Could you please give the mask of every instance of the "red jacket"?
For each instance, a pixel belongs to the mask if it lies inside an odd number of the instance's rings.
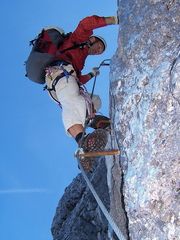
[[[87,17],[80,21],[80,22],[75,30],[70,36],[63,44],[60,50],[66,49],[73,46],[75,42],[76,43],[81,43],[86,41],[90,39],[89,38],[93,33],[93,29],[99,28],[107,25],[105,21],[105,19],[106,18],[97,16],[93,16]],[[79,80],[81,84],[85,84],[89,79],[89,75],[81,75],[81,71],[84,67],[85,61],[88,55],[88,46],[83,47],[85,48],[78,48],[66,51],[58,56],[57,59],[63,60],[71,63],[73,66],[77,74]]]

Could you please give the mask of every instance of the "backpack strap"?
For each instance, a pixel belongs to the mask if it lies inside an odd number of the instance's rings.
[[[66,51],[78,48],[84,48],[86,46],[90,46],[90,44],[87,40],[86,42],[74,44],[73,46],[65,49],[61,51],[61,50],[58,52],[62,53],[66,52]]]

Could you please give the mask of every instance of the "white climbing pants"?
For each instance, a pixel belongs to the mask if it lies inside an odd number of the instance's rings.
[[[75,71],[72,74],[67,77],[66,76],[61,78],[57,83],[55,87],[55,91],[53,95],[53,97],[57,99],[60,103],[62,107],[62,118],[65,129],[68,135],[68,129],[74,125],[76,124],[80,124],[84,126],[86,117],[86,102],[84,98],[80,93],[79,87],[77,83],[77,79]],[[51,89],[53,80],[62,73],[63,73],[63,69],[61,69],[61,66],[52,66],[54,67],[49,67],[46,72],[46,83],[49,89],[50,87]],[[101,101],[99,97],[100,96],[95,95],[93,99],[94,106],[96,110],[97,111],[101,106]],[[63,66],[63,68],[69,72],[73,69],[72,65]]]

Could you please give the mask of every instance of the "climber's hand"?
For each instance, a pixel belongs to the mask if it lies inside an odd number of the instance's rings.
[[[119,17],[117,16],[113,16],[114,20],[114,24],[119,24]]]
[[[109,25],[114,24],[112,25],[116,24],[119,24],[119,20],[118,15],[117,16],[105,17],[106,24]]]
[[[94,67],[92,70],[92,71],[93,76],[97,76],[101,73],[100,72],[98,67]]]

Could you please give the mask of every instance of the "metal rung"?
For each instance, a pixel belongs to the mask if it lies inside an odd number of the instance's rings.
[[[120,151],[116,149],[114,149],[112,150],[99,151],[95,152],[85,152],[81,150],[78,150],[75,155],[77,158],[83,158],[87,157],[85,158],[92,157],[105,156],[116,155],[120,155]]]

